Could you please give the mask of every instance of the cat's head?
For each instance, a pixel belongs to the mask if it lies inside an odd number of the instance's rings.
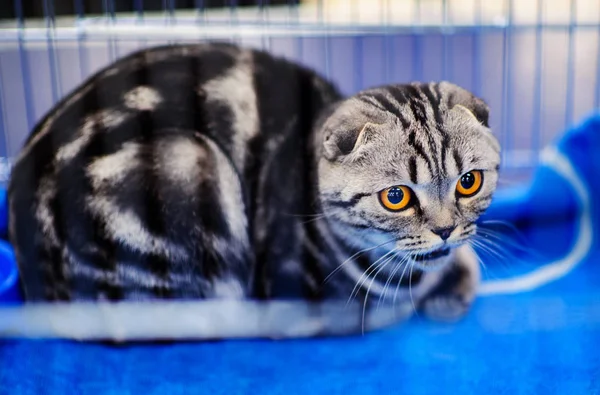
[[[340,103],[322,125],[319,144],[321,151],[318,168],[319,193],[323,209],[337,234],[359,247],[367,248],[384,243],[388,250],[395,248],[409,253],[417,266],[424,270],[441,267],[447,262],[449,250],[465,242],[476,230],[475,222],[489,205],[497,183],[500,160],[500,146],[488,127],[488,107],[483,101],[462,88],[446,82],[427,84],[393,85],[364,91]]]

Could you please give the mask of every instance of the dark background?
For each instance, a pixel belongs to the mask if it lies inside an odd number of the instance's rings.
[[[73,15],[78,13],[87,14],[101,14],[107,12],[124,12],[137,10],[141,7],[146,11],[155,11],[172,8],[177,9],[212,8],[237,6],[272,5],[283,5],[287,4],[294,5],[301,0],[0,0],[4,4],[0,5],[0,19],[11,19],[16,18],[20,6],[23,18],[38,17],[43,17],[46,13],[57,16],[66,15]]]

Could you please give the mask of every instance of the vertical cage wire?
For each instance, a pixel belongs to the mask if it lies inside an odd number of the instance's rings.
[[[163,0],[163,8],[165,12],[165,15],[166,25],[171,25],[176,23],[175,8],[175,0]]]
[[[77,43],[78,57],[80,72],[80,79],[83,80],[86,76],[88,72],[88,68],[87,59],[85,55],[85,40],[84,33],[81,27],[81,25],[85,18],[85,11],[83,3],[83,0],[73,0],[74,11],[76,20],[77,38]]]
[[[596,66],[596,85],[594,102],[594,106],[596,109],[600,108],[600,39],[598,39],[596,49],[597,47]],[[599,21],[597,29],[597,37],[600,37],[600,6],[599,8],[597,17]]]
[[[323,41],[324,61],[324,74],[327,79],[331,79],[331,35],[325,30],[325,36],[322,41]],[[322,28],[325,24],[324,16],[323,11],[324,7],[323,0],[317,0],[317,24]]]
[[[451,31],[450,33],[451,20],[450,16],[448,0],[442,0],[442,69],[442,80],[451,80],[452,73],[453,69],[451,59],[452,48],[452,44],[450,38]]]
[[[577,11],[577,0],[571,0],[569,15],[568,38],[567,74],[565,119],[563,127],[567,128],[571,125],[573,115],[574,95],[574,68],[575,46],[574,42]]]
[[[380,24],[384,26],[383,41],[382,49],[383,65],[383,75],[385,81],[390,81],[392,73],[391,72],[391,59],[393,59],[392,53],[393,49],[393,43],[391,39],[391,30],[390,21],[391,17],[390,12],[390,0],[381,0],[380,3],[381,4],[385,2],[385,6],[380,6]]]
[[[503,55],[502,76],[502,135],[503,149],[502,153],[503,157],[503,162],[506,162],[508,154],[512,152],[512,135],[511,131],[512,117],[511,104],[512,74],[511,60],[512,50],[511,44],[512,40],[513,20],[513,0],[504,0],[505,9],[506,27],[503,32],[503,47],[502,51]]]
[[[268,33],[268,29],[270,25],[269,6],[269,0],[258,0],[259,14],[258,12],[259,22],[263,28],[263,30],[267,30],[261,37],[261,47],[263,50],[272,51],[272,41],[271,37]]]
[[[180,37],[172,33],[189,22],[197,28],[195,37],[182,33],[181,40],[204,41],[215,37],[274,51],[313,67],[339,85],[345,93],[350,94],[371,84],[445,79],[453,82],[461,81],[464,86],[489,101],[493,110],[494,126],[503,144],[507,166],[522,166],[514,160],[516,150],[528,150],[529,165],[535,165],[541,147],[548,143],[548,139],[572,124],[587,108],[579,90],[588,90],[589,110],[600,105],[600,38],[594,45],[593,61],[584,69],[596,78],[589,87],[580,86],[578,72],[582,65],[575,57],[581,58],[579,32],[591,29],[600,33],[600,22],[582,23],[577,16],[578,8],[584,1],[573,0],[566,6],[570,13],[558,22],[547,22],[543,16],[547,7],[555,7],[559,2],[535,1],[533,22],[515,21],[515,10],[524,8],[522,2],[504,0],[504,21],[493,20],[495,2],[473,0],[471,10],[456,11],[462,2],[451,0],[380,0],[367,3],[363,0],[333,1],[324,0],[255,0],[253,12],[243,0],[222,0],[217,10],[213,0],[189,0],[189,19],[180,14],[182,2],[175,0],[160,0],[159,12],[150,12],[152,4],[149,0],[131,0],[129,13],[120,14],[122,4],[114,0],[97,0],[93,9],[86,0],[64,0],[72,4],[73,34],[56,22],[65,8],[58,0],[34,0],[42,6],[41,22],[46,32],[40,33],[24,6],[26,0],[12,0],[15,28],[13,41],[3,41],[16,50],[14,60],[18,60],[19,71],[2,64],[2,60],[14,55],[7,50],[0,50],[0,70],[3,76],[20,74],[22,110],[15,114],[15,99],[4,88],[0,93],[0,126],[5,144],[3,155],[14,155],[17,144],[11,145],[9,139],[22,140],[23,128],[14,126],[22,122],[29,132],[44,111],[66,94],[67,88],[88,77],[90,73],[134,49],[158,42],[178,42]],[[535,71],[529,79],[532,89],[523,96],[524,66],[528,56]],[[557,51],[565,50],[564,60],[553,55],[557,44],[548,38],[562,32],[566,40]],[[68,48],[72,48],[80,72],[65,69],[74,65]],[[36,89],[40,75],[44,75],[47,91]],[[221,25],[228,29],[228,36],[214,36]],[[393,15],[400,8],[411,13],[407,24],[401,13]],[[311,16],[303,10],[306,1],[312,3]],[[162,37],[152,31],[150,25],[170,35]],[[528,47],[527,37],[532,38],[530,54],[522,51]],[[555,92],[563,88],[565,95],[557,100]],[[369,9],[379,7],[379,14],[369,15]],[[125,36],[122,24],[132,25]],[[342,13],[336,4],[349,7]],[[49,97],[48,105],[42,103],[46,93]],[[245,32],[255,30],[257,34],[241,35]],[[471,22],[466,21],[466,14],[473,15]],[[100,34],[97,28],[103,26],[107,28]],[[524,115],[523,106],[532,110]],[[140,27],[139,34],[135,35],[135,26]]]
[[[413,64],[412,75],[412,79],[416,81],[422,80],[422,50],[422,32],[420,28],[421,22],[421,0],[413,0],[414,16],[413,15],[414,27],[412,30],[413,35],[412,40],[412,46],[413,44],[412,52]]]
[[[536,10],[535,43],[535,70],[538,70],[535,74],[533,103],[532,124],[531,128],[532,138],[532,152],[539,152],[541,148],[541,125],[542,103],[543,85],[542,81],[543,69],[542,55],[543,47],[543,27],[542,22],[544,7],[544,3],[542,0],[538,0]],[[539,155],[535,155],[534,158],[536,164],[539,160]]]
[[[15,16],[17,24],[18,33],[18,37],[17,39],[20,64],[22,76],[22,82],[24,90],[25,104],[24,109],[27,129],[30,130],[32,128],[35,121],[34,116],[31,80],[29,73],[29,58],[25,46],[25,41],[24,37],[25,29],[25,20],[21,0],[14,0]]]
[[[141,24],[144,20],[144,11],[143,0],[134,0],[134,7],[136,14],[137,18],[137,22]],[[197,0],[197,4],[202,4],[202,0]],[[200,5],[197,5],[197,8],[200,9]]]
[[[55,18],[53,1],[48,0],[44,0],[43,4],[43,8],[45,23],[47,39],[46,43],[47,47],[50,72],[49,75],[51,82],[52,101],[56,103],[62,97],[62,93],[60,77],[60,66],[56,51],[55,42]]]
[[[287,0],[288,16],[288,24],[294,23],[298,24],[300,20],[299,11],[297,7],[295,7],[295,0]],[[294,37],[294,44],[295,58],[302,62],[304,56],[304,43],[302,37]]]
[[[0,141],[3,144],[0,148],[0,156],[1,154],[0,163],[0,178],[4,177],[4,178],[8,177],[8,168],[7,170],[6,165],[8,154],[8,142],[7,125],[6,121],[5,116],[6,109],[4,105],[4,98],[2,92],[0,92],[0,133],[2,133],[2,138]],[[3,74],[2,70],[2,66],[0,63],[0,88],[2,84],[2,78],[1,80]]]
[[[105,17],[105,23],[108,25],[114,25],[116,21],[116,15],[114,7],[114,0],[102,0],[102,11]],[[108,39],[109,57],[109,61],[113,62],[117,59],[118,55],[118,40],[111,34]]]
[[[237,0],[228,0],[229,19],[229,23],[232,31],[237,32],[236,26],[237,28],[239,25],[237,10]],[[241,40],[241,35],[240,37],[237,33],[233,33],[231,37],[231,41],[239,44]]]
[[[354,83],[353,90],[356,91],[360,91],[362,87],[363,75],[363,38],[358,35],[353,38],[353,53],[354,57],[353,60],[353,85]]]
[[[481,60],[480,56],[481,50],[481,37],[483,33],[483,30],[481,26],[482,10],[482,0],[475,0],[474,7],[474,24],[476,27],[473,33],[471,53],[472,53],[472,62],[471,66],[473,71],[471,82],[471,89],[477,96],[482,94],[480,87],[481,85]]]

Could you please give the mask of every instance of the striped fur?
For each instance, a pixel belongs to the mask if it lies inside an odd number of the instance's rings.
[[[351,297],[354,291],[366,298],[369,293],[389,299],[411,286],[457,276],[447,267],[466,267],[455,253],[430,262],[412,259],[442,245],[432,229],[457,226],[446,245],[460,250],[476,229],[474,222],[488,205],[496,184],[500,148],[488,129],[488,110],[484,102],[450,83],[395,85],[368,90],[346,99],[328,82],[311,71],[265,53],[224,44],[164,46],[134,53],[94,75],[54,108],[30,135],[14,168],[10,184],[10,236],[16,251],[27,300],[85,300],[235,298],[300,298],[315,300]],[[378,204],[377,192],[394,185],[411,185],[419,203],[403,213],[389,213]],[[464,171],[483,170],[485,179],[481,193],[471,199],[456,199],[453,188]]]

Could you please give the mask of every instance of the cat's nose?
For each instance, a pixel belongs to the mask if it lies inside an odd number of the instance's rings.
[[[432,232],[440,237],[444,241],[448,239],[453,231],[453,230],[457,227],[453,226],[452,227],[440,228],[436,229],[432,229]]]

